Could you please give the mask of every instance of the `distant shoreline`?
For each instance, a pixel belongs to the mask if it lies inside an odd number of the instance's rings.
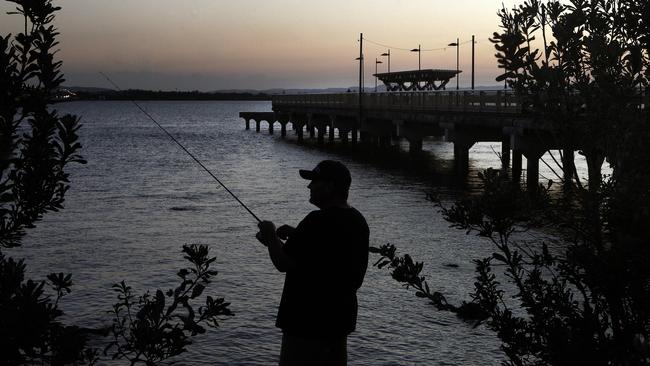
[[[98,91],[84,91],[80,90],[72,91],[63,89],[58,92],[57,101],[61,102],[66,101],[88,100],[97,101],[103,100],[112,101],[126,101],[130,100],[145,101],[154,101],[158,100],[167,101],[226,101],[230,100],[235,101],[271,101],[271,95],[264,93],[248,93],[250,92],[237,93],[186,91],[161,91],[139,90],[133,89],[121,91],[104,90]]]

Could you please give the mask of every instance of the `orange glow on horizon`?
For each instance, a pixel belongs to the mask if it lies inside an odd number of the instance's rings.
[[[417,69],[417,54],[399,49],[409,49],[421,44],[423,49],[443,48],[458,37],[461,43],[460,52],[461,86],[468,86],[471,72],[471,34],[476,35],[476,85],[494,85],[498,73],[493,46],[487,39],[499,28],[496,13],[502,2],[462,0],[451,3],[439,0],[370,0],[315,2],[295,0],[264,1],[260,0],[220,1],[141,0],[136,3],[123,0],[103,1],[61,0],[54,3],[64,8],[58,13],[56,24],[60,31],[60,54],[69,85],[97,86],[103,82],[93,74],[100,70],[129,76],[126,87],[174,89],[183,75],[194,76],[196,89],[249,88],[261,89],[277,87],[347,87],[356,84],[358,68],[358,38],[361,31],[366,39],[391,46],[391,70]],[[422,52],[422,68],[456,69],[456,47],[447,47],[443,50]],[[364,47],[366,82],[371,83],[375,58],[383,59],[378,71],[386,71],[387,59],[379,56],[386,48],[365,41]],[[22,29],[21,17],[3,14],[0,29],[1,34],[16,33]],[[2,13],[13,10],[13,5],[6,2],[0,4]],[[151,85],[152,74],[161,79],[157,85]],[[510,1],[505,4],[509,7],[518,2]],[[164,75],[174,75],[167,82]],[[139,80],[138,75],[150,75]]]

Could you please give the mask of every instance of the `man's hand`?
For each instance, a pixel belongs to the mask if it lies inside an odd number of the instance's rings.
[[[275,267],[281,272],[285,272],[295,267],[295,263],[283,250],[283,244],[280,238],[276,232],[276,227],[271,221],[263,221],[258,224],[259,231],[256,235],[257,239],[268,248],[269,255]],[[288,232],[289,234],[293,232],[293,228],[283,225],[277,232]],[[284,228],[285,226],[290,229]]]
[[[286,240],[292,235],[295,230],[295,228],[291,226],[287,225],[281,225],[276,231],[277,236],[282,240]]]
[[[275,240],[276,236],[276,229],[274,224],[270,221],[261,221],[258,225],[259,231],[256,235],[256,237],[263,245],[268,246],[271,242]]]

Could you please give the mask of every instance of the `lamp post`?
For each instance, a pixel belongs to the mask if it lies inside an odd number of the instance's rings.
[[[455,89],[459,90],[459,40],[457,37],[457,41],[455,43],[451,43],[447,46],[455,46],[457,50],[456,65],[457,66],[456,71],[457,71],[456,75],[457,83],[457,88]]]
[[[384,53],[383,53],[379,56],[385,56],[383,57],[387,56],[388,58],[388,62],[387,67],[388,65],[387,72],[390,73],[390,49],[388,49],[388,52]]]
[[[361,108],[362,95],[363,91],[363,33],[360,33],[359,40],[360,45],[359,52],[359,57],[354,60],[359,60],[359,91],[358,89],[359,95],[359,107]]]
[[[361,94],[364,90],[365,81],[364,68],[364,57],[362,56],[354,59],[360,62],[359,81],[359,93]]]
[[[472,35],[472,55],[471,82],[471,89],[474,90],[475,88],[475,37],[476,36]]]
[[[415,48],[410,51],[412,52],[418,52],[418,70],[421,70],[421,45],[418,45],[418,48]]]
[[[377,91],[377,80],[378,66],[376,65],[383,63],[382,61],[379,61],[376,57],[375,62],[375,94]]]

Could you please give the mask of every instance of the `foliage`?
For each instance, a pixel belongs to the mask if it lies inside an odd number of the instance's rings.
[[[592,190],[596,191],[600,182],[600,168],[606,156],[617,173],[622,167],[618,156],[626,151],[625,145],[612,141],[622,141],[634,130],[633,121],[639,119],[641,96],[649,83],[649,42],[650,4],[641,0],[586,0],[556,1],[525,0],[523,4],[509,10],[504,7],[498,13],[501,20],[501,32],[495,32],[491,40],[495,44],[497,61],[504,72],[496,80],[505,80],[514,91],[525,99],[527,107],[540,123],[550,123],[558,132],[554,137],[563,149],[570,150],[577,148],[586,156]],[[579,185],[572,159],[567,159],[563,163]],[[535,47],[541,42],[541,50]]]
[[[229,304],[222,298],[214,299],[208,295],[205,305],[198,308],[198,315],[189,301],[199,298],[210,280],[217,272],[209,268],[216,258],[208,258],[208,247],[204,245],[183,245],[184,257],[194,266],[182,269],[178,272],[181,282],[179,286],[164,293],[160,290],[156,290],[155,297],[147,293],[139,297],[137,304],[130,288],[124,281],[112,286],[118,297],[118,301],[113,308],[114,321],[110,331],[114,340],[107,347],[105,351],[115,347],[114,359],[126,359],[133,365],[139,363],[154,365],[161,361],[185,352],[187,345],[191,344],[190,336],[205,333],[205,329],[201,324],[216,327],[220,316],[232,316],[233,314],[228,308]]]
[[[543,207],[548,198],[548,187],[539,186],[540,195],[532,197],[521,190],[519,186],[502,177],[499,171],[489,169],[478,175],[484,187],[483,195],[468,197],[458,202],[453,207],[445,208],[434,193],[429,193],[428,198],[437,204],[453,227],[464,230],[469,234],[473,231],[477,232],[479,236],[490,237],[496,232],[501,233],[506,240],[516,231],[514,225],[525,221],[532,226],[536,224],[539,207]],[[448,302],[442,293],[435,291],[431,291],[425,277],[420,275],[423,268],[423,262],[414,262],[410,255],[396,256],[396,246],[386,243],[378,248],[371,247],[370,251],[381,256],[373,265],[381,269],[386,266],[391,272],[391,276],[397,281],[404,284],[406,288],[413,287],[416,291],[416,296],[429,299],[438,310],[450,311],[455,313],[462,319],[477,325],[487,319],[489,314],[480,307],[475,296],[471,302],[464,302],[458,307]]]
[[[81,146],[78,142],[79,117],[69,115],[59,116],[56,110],[49,108],[56,90],[64,80],[60,72],[61,62],[54,60],[57,33],[52,24],[55,11],[60,10],[48,1],[11,1],[17,4],[17,12],[25,17],[25,31],[15,36],[0,37],[0,146],[0,249],[18,246],[26,228],[30,228],[47,212],[61,209],[69,184],[68,174],[65,170],[69,163],[86,163],[77,153]],[[45,292],[45,282],[24,279],[26,265],[23,260],[17,261],[0,253],[0,345],[3,357],[10,365],[41,361],[53,364],[94,362],[94,351],[85,347],[87,333],[76,327],[64,325],[58,321],[62,313],[58,307],[59,300],[70,291],[71,275],[52,274],[47,277],[56,295],[54,302]]]
[[[61,117],[55,109],[49,108],[57,89],[64,80],[60,70],[61,62],[54,59],[57,31],[52,25],[54,14],[59,8],[52,5],[50,1],[16,1],[17,11],[25,17],[25,31],[14,38],[10,35],[0,38],[0,82],[3,87],[0,91],[0,140],[2,147],[0,154],[0,249],[18,246],[26,228],[33,227],[45,212],[62,209],[65,194],[69,188],[69,176],[65,169],[69,163],[86,163],[77,153],[81,147],[78,141],[79,117],[67,114]]]
[[[451,226],[490,240],[496,249],[491,257],[475,260],[476,279],[470,302],[457,306],[447,303],[442,294],[431,290],[421,273],[424,266],[407,255],[397,256],[395,247],[387,244],[373,250],[382,256],[376,266],[387,266],[396,280],[416,288],[418,297],[428,298],[438,309],[456,312],[462,319],[482,321],[500,337],[509,365],[648,365],[650,360],[650,232],[647,228],[650,217],[650,135],[647,90],[650,73],[650,2],[637,0],[589,0],[549,1],[528,0],[511,10],[504,8],[499,11],[501,30],[493,34],[497,60],[504,72],[497,80],[505,81],[524,100],[526,110],[536,123],[551,125],[558,132],[554,137],[565,152],[577,149],[586,157],[589,173],[589,189],[584,188],[576,174],[572,159],[562,159],[576,186],[557,199],[538,189],[534,195],[526,194],[495,171],[488,171],[482,175],[483,191],[445,208],[435,196],[430,196]],[[562,238],[561,244],[552,248],[544,242],[524,243],[513,234],[531,227]],[[612,176],[601,176],[601,165],[606,157],[613,169]],[[479,310],[469,313],[461,311],[468,303]],[[503,273],[495,273],[494,268],[503,268]],[[645,109],[641,107],[641,98],[645,98]]]
[[[394,279],[416,289],[416,296],[429,299],[438,310],[451,311],[464,320],[482,322],[497,333],[511,365],[640,365],[650,363],[650,271],[647,266],[650,261],[650,234],[639,224],[650,222],[650,196],[645,185],[645,195],[633,194],[635,201],[629,202],[631,191],[613,180],[604,185],[606,203],[603,216],[608,224],[602,227],[606,246],[594,245],[592,233],[583,229],[586,224],[577,216],[557,215],[555,204],[533,210],[519,210],[531,203],[511,204],[513,200],[522,201],[530,200],[529,195],[517,192],[519,188],[493,173],[482,175],[485,193],[470,197],[447,208],[431,197],[452,226],[489,239],[497,249],[491,257],[474,260],[476,267],[475,287],[470,301],[457,306],[448,303],[442,294],[431,290],[421,274],[423,263],[415,262],[408,254],[398,257],[394,245],[387,244],[372,250],[382,256],[375,264],[379,267],[388,266]],[[512,239],[512,234],[532,224],[565,229],[565,251],[552,250],[543,242],[533,246]],[[511,284],[506,286],[493,270],[494,265],[504,269],[505,279]],[[624,234],[618,231],[625,226]],[[497,184],[491,179],[502,180]]]
[[[48,276],[49,283],[56,296],[54,302],[45,293],[45,282],[36,282],[24,279],[25,265],[23,259],[17,262],[0,254],[0,330],[0,353],[5,363],[12,365],[42,362],[53,365],[93,363],[96,357],[96,351],[86,346],[88,331],[74,326],[65,326],[59,320],[62,314],[58,307],[59,300],[69,292],[72,284],[70,275],[52,274]]]
[[[71,291],[72,275],[60,273],[46,276],[54,295],[46,294],[46,282],[25,279],[26,263],[0,254],[0,355],[3,364],[95,364],[101,352],[88,346],[89,339],[111,334],[113,341],[104,349],[104,355],[114,348],[113,358],[151,365],[184,352],[193,335],[206,332],[203,325],[216,327],[220,316],[232,315],[225,301],[208,296],[205,305],[196,309],[190,300],[197,300],[216,272],[209,267],[216,259],[210,257],[207,246],[183,246],[185,257],[193,265],[178,272],[182,282],[176,289],[167,293],[171,303],[165,308],[165,296],[159,289],[154,297],[144,294],[136,305],[131,290],[123,281],[113,287],[119,294],[117,303],[113,306],[114,324],[110,329],[87,329],[63,324],[60,320],[64,312],[59,307],[59,301]],[[79,117],[71,115],[60,116],[52,106],[58,89],[64,80],[60,70],[61,62],[54,59],[57,31],[52,25],[57,8],[48,0],[12,0],[17,6],[15,14],[21,14],[25,20],[24,32],[14,36],[0,37],[0,180],[0,249],[8,250],[20,245],[26,229],[31,228],[46,212],[62,210],[65,195],[70,187],[68,163],[86,163],[79,154],[81,146],[78,141]]]
[[[406,289],[412,287],[416,290],[415,296],[428,299],[438,310],[454,312],[465,321],[472,322],[477,326],[489,316],[476,302],[463,302],[460,306],[456,306],[448,302],[442,293],[435,291],[431,292],[425,276],[420,275],[424,264],[421,262],[414,262],[410,255],[406,254],[400,257],[396,255],[396,246],[389,244],[385,244],[378,248],[374,247],[369,248],[370,252],[379,254],[380,258],[373,265],[380,268],[386,267],[391,270],[391,276],[398,282],[403,283]]]
[[[147,292],[136,302],[131,288],[123,281],[113,286],[118,300],[113,306],[113,325],[108,329],[90,329],[64,325],[59,319],[64,314],[59,308],[59,299],[70,293],[72,284],[71,275],[61,273],[48,275],[48,283],[55,294],[54,300],[44,292],[46,283],[25,279],[25,264],[23,260],[15,261],[0,254],[0,345],[0,353],[8,364],[40,363],[53,365],[76,364],[93,364],[99,360],[100,351],[87,345],[88,339],[109,336],[113,340],[104,348],[104,355],[111,355],[113,359],[126,359],[133,365],[138,363],[152,365],[185,352],[187,346],[191,344],[191,337],[206,331],[204,326],[218,327],[220,317],[233,315],[223,298],[206,297],[205,305],[197,308],[192,302],[198,300],[217,272],[209,267],[217,259],[209,256],[208,247],[204,245],[184,245],[183,249],[184,257],[192,265],[177,272],[182,281],[179,286],[164,293],[158,289],[153,297]],[[166,296],[170,301],[166,306]]]

